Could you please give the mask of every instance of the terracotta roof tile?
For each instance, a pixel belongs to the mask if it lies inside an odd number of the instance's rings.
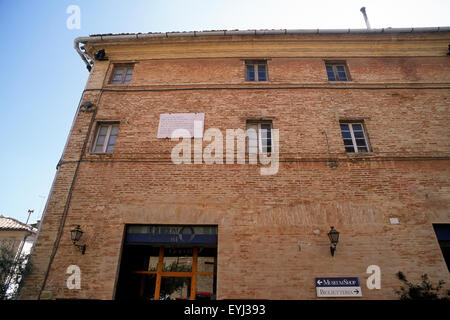
[[[0,215],[0,230],[5,230],[3,231],[10,230],[18,230],[18,231],[22,230],[31,232],[36,233],[37,229],[31,226],[21,222],[13,218]]]

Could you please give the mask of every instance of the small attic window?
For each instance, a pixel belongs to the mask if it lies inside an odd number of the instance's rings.
[[[267,62],[266,60],[246,60],[245,63],[246,81],[268,81]]]
[[[133,73],[134,68],[133,64],[121,64],[117,65],[114,65],[114,66],[110,82],[110,84],[129,84],[131,81]]]

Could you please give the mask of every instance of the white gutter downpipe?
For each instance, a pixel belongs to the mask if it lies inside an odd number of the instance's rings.
[[[86,55],[81,51],[80,46],[79,48],[80,43],[84,43],[89,41],[102,40],[102,39],[101,35],[100,37],[79,37],[74,40],[74,47],[77,52],[80,56],[86,65],[87,69],[90,71],[93,66],[91,62],[87,59]]]
[[[367,8],[363,7],[359,10],[362,12],[366,25],[367,29],[370,30],[371,28],[368,18],[367,14],[366,13],[366,9]]]

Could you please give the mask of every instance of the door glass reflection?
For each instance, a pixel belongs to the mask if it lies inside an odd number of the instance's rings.
[[[142,290],[141,294],[141,298],[144,300],[154,300],[154,296],[156,284],[156,274],[149,274],[147,275],[142,275],[141,282],[142,280],[141,290]]]
[[[164,252],[163,269],[164,272],[192,272],[193,256],[193,248],[164,248]]]
[[[159,299],[162,300],[186,300],[190,298],[191,284],[191,277],[162,277],[161,282],[160,292]]]
[[[197,275],[196,284],[196,300],[215,300],[215,290],[214,275]]]
[[[213,272],[215,271],[215,267],[217,252],[217,248],[200,248],[198,249],[197,270],[199,272]]]
[[[157,271],[159,260],[159,256],[160,248],[158,247],[153,247],[148,253],[149,256],[148,261],[148,266],[147,271]]]

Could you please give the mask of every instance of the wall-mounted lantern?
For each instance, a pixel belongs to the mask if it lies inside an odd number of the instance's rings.
[[[334,256],[334,253],[336,249],[337,244],[339,240],[339,233],[337,230],[336,231],[332,225],[331,228],[331,229],[328,234],[329,240],[330,238],[331,245],[330,247],[331,255]]]
[[[86,245],[78,245],[77,243],[80,239],[83,233],[82,229],[81,231],[79,224],[75,227],[76,228],[71,230],[71,239],[73,244],[80,250],[82,254],[84,254],[86,249]]]

